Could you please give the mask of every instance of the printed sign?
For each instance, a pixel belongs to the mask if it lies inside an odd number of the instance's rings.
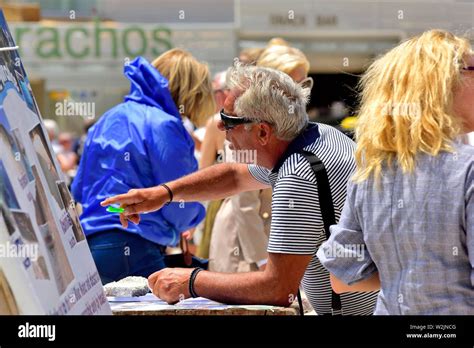
[[[101,281],[84,236],[71,196],[53,152],[26,75],[13,40],[2,13],[0,13],[0,217],[0,314],[112,314],[102,287]]]

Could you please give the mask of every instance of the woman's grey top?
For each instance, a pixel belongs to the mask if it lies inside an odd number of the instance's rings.
[[[317,254],[322,264],[339,279],[349,284],[365,279],[378,270],[381,283],[381,289],[377,302],[375,314],[469,314],[474,315],[474,147],[456,143],[454,153],[444,152],[437,156],[419,155],[415,171],[411,174],[406,174],[396,165],[393,170],[384,170],[379,189],[372,178],[358,184],[350,183],[344,208],[338,225],[331,226],[331,238],[322,245]]]

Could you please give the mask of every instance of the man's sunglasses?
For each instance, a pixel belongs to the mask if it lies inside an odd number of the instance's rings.
[[[220,112],[221,119],[224,127],[227,131],[239,125],[244,124],[251,123],[255,121],[253,120],[248,118],[235,116],[228,115],[224,112],[223,108]]]

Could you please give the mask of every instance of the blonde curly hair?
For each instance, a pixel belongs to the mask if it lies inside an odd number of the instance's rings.
[[[469,41],[442,30],[431,30],[400,44],[372,63],[361,79],[359,85],[360,91],[360,107],[356,129],[357,148],[355,153],[357,168],[352,180],[360,182],[374,175],[375,179],[379,178],[384,165],[391,167],[394,162],[406,173],[414,171],[416,154],[424,153],[435,156],[441,151],[452,151],[452,141],[461,133],[462,122],[453,112],[453,92],[461,81],[461,70],[464,58],[472,52]]]
[[[258,59],[256,65],[258,66],[272,68],[283,72],[287,74],[291,74],[296,69],[300,67],[304,69],[306,76],[309,72],[310,68],[310,64],[303,52],[296,48],[282,45],[269,45],[261,54]]]

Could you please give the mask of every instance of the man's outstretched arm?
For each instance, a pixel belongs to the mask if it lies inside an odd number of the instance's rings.
[[[224,163],[212,166],[167,183],[173,194],[173,201],[203,201],[221,199],[241,192],[261,189],[269,187],[258,181],[250,174],[247,164],[231,163]],[[125,208],[125,212],[119,216],[124,227],[128,226],[127,219],[139,224],[139,214],[155,211],[159,209],[169,201],[169,193],[162,185],[143,189],[133,189],[126,193],[111,197],[101,202],[102,207],[112,204],[118,204]]]
[[[175,201],[204,201],[221,199],[246,191],[250,191],[268,188],[268,186],[256,180],[250,173],[247,164],[235,163],[224,163],[217,164],[171,182],[167,184],[173,192]]]

